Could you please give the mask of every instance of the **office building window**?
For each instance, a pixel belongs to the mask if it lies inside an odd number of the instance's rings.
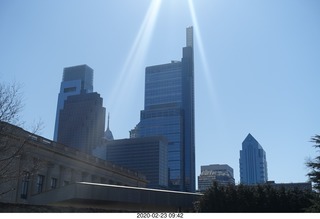
[[[67,87],[69,88],[64,88],[64,93],[75,92],[76,91],[76,87]]]
[[[51,186],[50,184],[51,188],[52,189],[56,189],[57,187],[57,178],[51,178]]]
[[[44,181],[44,176],[42,175],[38,175],[37,180],[37,193],[41,193],[43,191]]]
[[[28,172],[24,173],[24,175],[22,181],[21,197],[23,199],[27,199],[28,187],[29,186],[30,174],[31,173]]]

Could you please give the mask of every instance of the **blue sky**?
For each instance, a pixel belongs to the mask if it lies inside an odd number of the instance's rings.
[[[181,60],[182,48],[185,44],[185,28],[193,24],[195,31],[196,143],[196,167],[198,176],[201,165],[214,164],[229,164],[234,170],[236,182],[239,182],[239,152],[242,142],[249,132],[255,137],[266,151],[269,179],[278,182],[302,182],[307,180],[306,158],[316,156],[316,152],[309,141],[312,135],[320,134],[319,126],[320,122],[319,110],[320,106],[318,99],[320,75],[320,1],[314,0],[195,0],[117,0],[113,1],[55,0],[0,0],[0,81],[9,83],[15,81],[22,84],[23,97],[25,106],[21,115],[27,129],[40,119],[44,122],[44,127],[40,134],[52,140],[54,127],[57,99],[64,67],[86,64],[94,69],[94,90],[103,96],[105,109],[111,114],[110,127],[115,138],[128,138],[129,132],[139,121],[139,116],[144,104],[144,70],[146,66],[166,63],[172,60]]]

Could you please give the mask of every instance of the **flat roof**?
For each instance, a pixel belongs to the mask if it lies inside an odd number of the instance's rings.
[[[199,193],[195,193],[176,191],[156,189],[145,188],[125,186],[105,184],[86,182],[76,182],[78,183],[68,185],[63,187],[35,195],[30,197],[30,204],[43,205],[86,207],[124,211],[132,211],[136,212],[147,211],[167,211],[165,212],[182,211],[186,212],[194,210],[194,203],[199,200],[203,195]]]

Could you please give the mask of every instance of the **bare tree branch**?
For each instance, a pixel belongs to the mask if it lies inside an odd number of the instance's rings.
[[[16,124],[19,120],[19,114],[21,111],[23,107],[22,100],[21,85],[18,84],[14,82],[12,84],[8,84],[0,83],[0,121],[5,122],[11,123],[12,124]]]
[[[0,83],[0,197],[16,189],[16,184],[10,182],[23,176],[24,172],[27,172],[31,174],[36,173],[42,165],[40,161],[27,161],[28,164],[20,168],[21,159],[27,159],[25,155],[29,153],[26,149],[27,143],[33,140],[34,134],[40,131],[43,125],[41,120],[34,125],[33,130],[28,134],[22,134],[26,132],[22,129],[18,127],[22,125],[20,114],[23,108],[22,99],[21,85],[15,83],[8,84]]]

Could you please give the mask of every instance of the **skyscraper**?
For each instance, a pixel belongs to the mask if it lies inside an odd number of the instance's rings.
[[[193,27],[188,27],[186,31],[186,47],[183,48],[183,56],[181,61],[173,61],[170,63],[147,67],[145,73],[145,99],[144,110],[141,111],[140,122],[130,133],[132,137],[163,136],[167,138],[168,142],[168,157],[169,179],[169,188],[175,190],[195,192],[195,144],[194,121],[194,66],[193,43]]]
[[[76,148],[87,153],[91,154],[91,150],[98,145],[104,133],[105,121],[105,109],[103,106],[103,100],[97,92],[93,93],[93,71],[88,65],[81,65],[64,68],[63,75],[63,79],[61,83],[60,91],[58,99],[55,128],[54,139],[56,141]]]
[[[103,101],[99,94],[95,92],[91,93],[82,93],[78,95],[69,96],[65,102],[64,107],[60,112],[60,116],[57,139],[57,142],[79,149],[81,151],[91,154],[93,149],[99,145],[104,135],[105,121],[105,109],[103,106]]]
[[[242,144],[242,150],[240,150],[240,183],[250,185],[258,184],[262,183],[266,183],[268,179],[267,172],[267,167],[266,154],[262,147],[256,139],[249,133],[247,137],[245,139]]]
[[[59,121],[60,115],[60,110],[64,109],[64,105],[65,99],[66,101],[68,97],[73,95],[77,95],[81,93],[89,93],[93,92],[93,69],[86,65],[78,65],[80,66],[75,66],[64,68],[63,75],[63,77],[60,88],[60,92],[58,96],[57,108],[56,115],[55,127],[53,140],[57,142],[58,134]]]

